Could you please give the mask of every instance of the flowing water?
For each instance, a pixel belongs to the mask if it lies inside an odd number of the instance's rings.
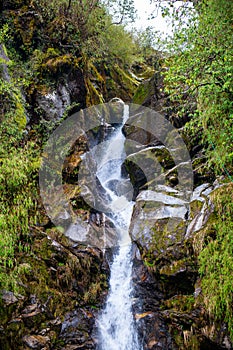
[[[125,158],[124,145],[125,138],[122,132],[122,125],[116,129],[107,142],[104,143],[104,148],[96,156],[98,160],[98,164],[97,175],[102,185],[108,194],[110,199],[111,214],[109,216],[115,227],[119,237],[118,242],[117,252],[114,257],[111,267],[110,284],[110,289],[106,304],[98,319],[99,339],[99,350],[138,350],[140,349],[132,311],[132,296],[133,292],[132,279],[132,266],[131,243],[128,231],[133,208],[133,204],[129,197],[131,187],[126,185],[128,180],[122,177],[121,167]],[[123,124],[127,120],[128,114],[128,106],[124,106],[124,117]]]

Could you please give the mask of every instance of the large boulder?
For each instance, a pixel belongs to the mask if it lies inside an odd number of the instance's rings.
[[[187,227],[188,207],[189,203],[183,198],[183,193],[166,186],[158,186],[156,191],[145,190],[140,193],[137,198],[132,217],[130,228],[130,236],[140,249],[143,259],[148,266],[152,266],[157,273],[169,276],[177,276],[191,270],[189,267],[188,250],[185,243],[185,236]],[[187,284],[184,278],[183,284]],[[188,279],[190,278],[188,273]]]

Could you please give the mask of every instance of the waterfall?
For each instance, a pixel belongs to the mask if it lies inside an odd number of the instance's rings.
[[[97,175],[102,185],[110,197],[110,206],[112,214],[108,214],[118,233],[119,240],[118,242],[117,253],[115,253],[111,267],[110,284],[110,291],[104,308],[98,318],[99,342],[98,350],[138,350],[140,349],[132,311],[132,292],[133,294],[132,277],[131,242],[128,232],[133,207],[133,203],[127,197],[127,192],[125,184],[128,180],[122,177],[121,167],[125,158],[124,145],[125,138],[122,132],[122,124],[114,132],[97,155],[98,163]],[[127,120],[129,107],[125,105],[124,109],[123,124]]]

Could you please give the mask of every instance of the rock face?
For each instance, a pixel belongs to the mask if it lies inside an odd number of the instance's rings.
[[[87,92],[84,77],[82,70],[71,66],[67,68],[65,65],[61,67],[61,72],[57,78],[54,73],[47,77],[49,81],[53,81],[52,87],[37,86],[31,87],[31,90],[27,92],[27,99],[30,106],[29,115],[30,113],[30,124],[33,128],[34,123],[40,122],[41,126],[54,125],[67,114],[75,113],[81,109],[86,107],[86,100]]]
[[[130,228],[130,234],[141,254],[136,251],[134,259],[134,278],[136,289],[134,307],[139,332],[144,343],[144,349],[231,349],[232,345],[224,326],[213,321],[205,309],[200,283],[200,278],[198,274],[197,255],[201,250],[208,235],[208,229],[214,210],[214,205],[211,198],[220,186],[217,182],[213,185],[203,184],[195,189],[189,203],[182,198],[182,194],[172,188],[162,186],[158,186],[157,191],[142,191],[137,197]]]
[[[158,61],[155,65],[156,70],[154,75],[140,84],[133,97],[132,102],[143,106],[151,108],[156,111],[163,114],[168,121],[177,129],[182,136],[191,155],[194,175],[194,182],[197,186],[208,182],[212,183],[215,179],[214,171],[206,166],[205,146],[201,137],[202,131],[197,129],[195,133],[188,132],[188,130],[184,131],[185,124],[191,120],[191,116],[196,109],[196,100],[189,101],[189,106],[188,108],[189,112],[184,112],[184,114],[178,116],[176,103],[172,102],[169,97],[164,91],[164,84],[161,72],[163,70]],[[137,129],[137,135],[141,132]],[[184,100],[186,98],[184,92]]]
[[[107,287],[107,280],[109,273],[108,265],[100,250],[79,245],[73,246],[69,241],[57,234],[55,230],[51,230],[48,237],[42,232],[33,238],[32,251],[21,257],[19,280],[21,294],[15,294],[8,292],[4,292],[1,298],[1,304],[0,313],[1,317],[0,340],[0,347],[5,350],[34,349],[95,349],[95,340],[92,334],[96,312],[99,306],[102,305]]]
[[[147,79],[142,82],[136,90],[132,100],[132,103],[140,105],[151,108],[159,112],[162,112],[165,102],[165,95],[163,91],[162,92],[162,87],[163,81],[160,72],[159,62],[157,61],[155,64],[155,68],[157,68],[155,72],[152,77],[150,75],[148,79]]]
[[[152,122],[149,128],[141,120],[140,110],[133,112],[124,128],[127,156],[124,166],[128,172],[134,188],[134,195],[135,203],[130,230],[130,235],[135,245],[134,266],[134,278],[135,288],[134,311],[139,333],[143,344],[143,349],[232,349],[232,344],[224,322],[219,323],[207,312],[201,286],[201,277],[198,271],[198,256],[208,240],[213,234],[212,230],[215,208],[213,198],[220,185],[214,179],[209,171],[205,170],[203,151],[203,147],[197,140],[185,141],[190,154],[193,167],[195,190],[188,186],[189,178],[184,176],[181,184],[179,174],[181,168],[187,173],[187,162],[181,162],[180,168],[174,160],[174,155],[171,151],[173,147],[167,147],[167,142],[161,142],[163,124],[158,124],[158,133],[154,132],[155,128]],[[133,102],[150,107],[157,111],[162,112],[165,116],[185,139],[182,128],[188,120],[187,114],[179,119],[175,117],[173,109],[162,90],[162,81],[157,74],[151,79],[146,81],[136,91]],[[170,140],[174,140],[173,134],[168,134]],[[206,181],[214,182],[213,186]]]
[[[125,161],[125,166],[129,173],[131,181],[135,189],[134,197],[143,189],[156,190],[157,185],[164,185],[177,189],[186,198],[190,197],[193,184],[193,174],[190,156],[185,144],[178,131],[160,114],[148,108],[138,106],[132,104],[130,107],[130,116],[124,128],[124,132],[126,136],[126,149],[127,157]]]
[[[132,113],[124,128],[127,157],[124,165],[130,176],[134,189],[135,204],[130,229],[130,235],[135,245],[134,264],[134,281],[135,287],[134,312],[140,338],[144,349],[163,349],[167,350],[182,349],[232,349],[232,345],[224,323],[219,323],[207,312],[201,286],[201,277],[198,271],[198,256],[205,244],[212,235],[212,224],[214,217],[215,206],[212,199],[221,186],[216,182],[212,185],[203,181],[213,181],[209,172],[202,173],[197,166],[203,164],[202,153],[202,147],[188,142],[186,144],[191,154],[194,171],[194,183],[196,187],[194,192],[188,175],[183,177],[181,182],[179,175],[180,167],[186,173],[190,162],[182,162],[182,155],[180,166],[174,161],[174,157],[165,137],[166,142],[160,142],[163,134],[163,123],[158,123],[156,133],[153,123],[149,128],[141,119],[140,109]],[[146,81],[138,88],[132,102],[142,104],[163,113],[166,109],[166,96],[158,89],[162,84],[161,79],[155,77]],[[178,133],[183,136],[182,127],[188,119],[179,120],[165,113],[166,118],[170,120],[175,128],[179,128]],[[168,132],[168,138],[173,141],[175,136]]]

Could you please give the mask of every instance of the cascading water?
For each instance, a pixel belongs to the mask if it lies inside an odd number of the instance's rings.
[[[127,180],[122,177],[121,172],[121,167],[125,158],[124,145],[125,138],[122,132],[122,126],[121,124],[106,143],[98,156],[98,163],[97,175],[102,185],[108,194],[110,199],[110,207],[111,211],[110,218],[114,224],[118,234],[118,248],[113,260],[111,267],[110,284],[110,290],[105,307],[98,319],[99,339],[99,350],[139,350],[140,348],[134,322],[132,311],[132,294],[133,290],[132,281],[132,266],[130,238],[128,234],[128,230],[132,213],[133,203],[128,199],[125,184]],[[124,114],[123,123],[128,119],[128,106],[124,106]],[[120,189],[123,185],[123,191]]]

